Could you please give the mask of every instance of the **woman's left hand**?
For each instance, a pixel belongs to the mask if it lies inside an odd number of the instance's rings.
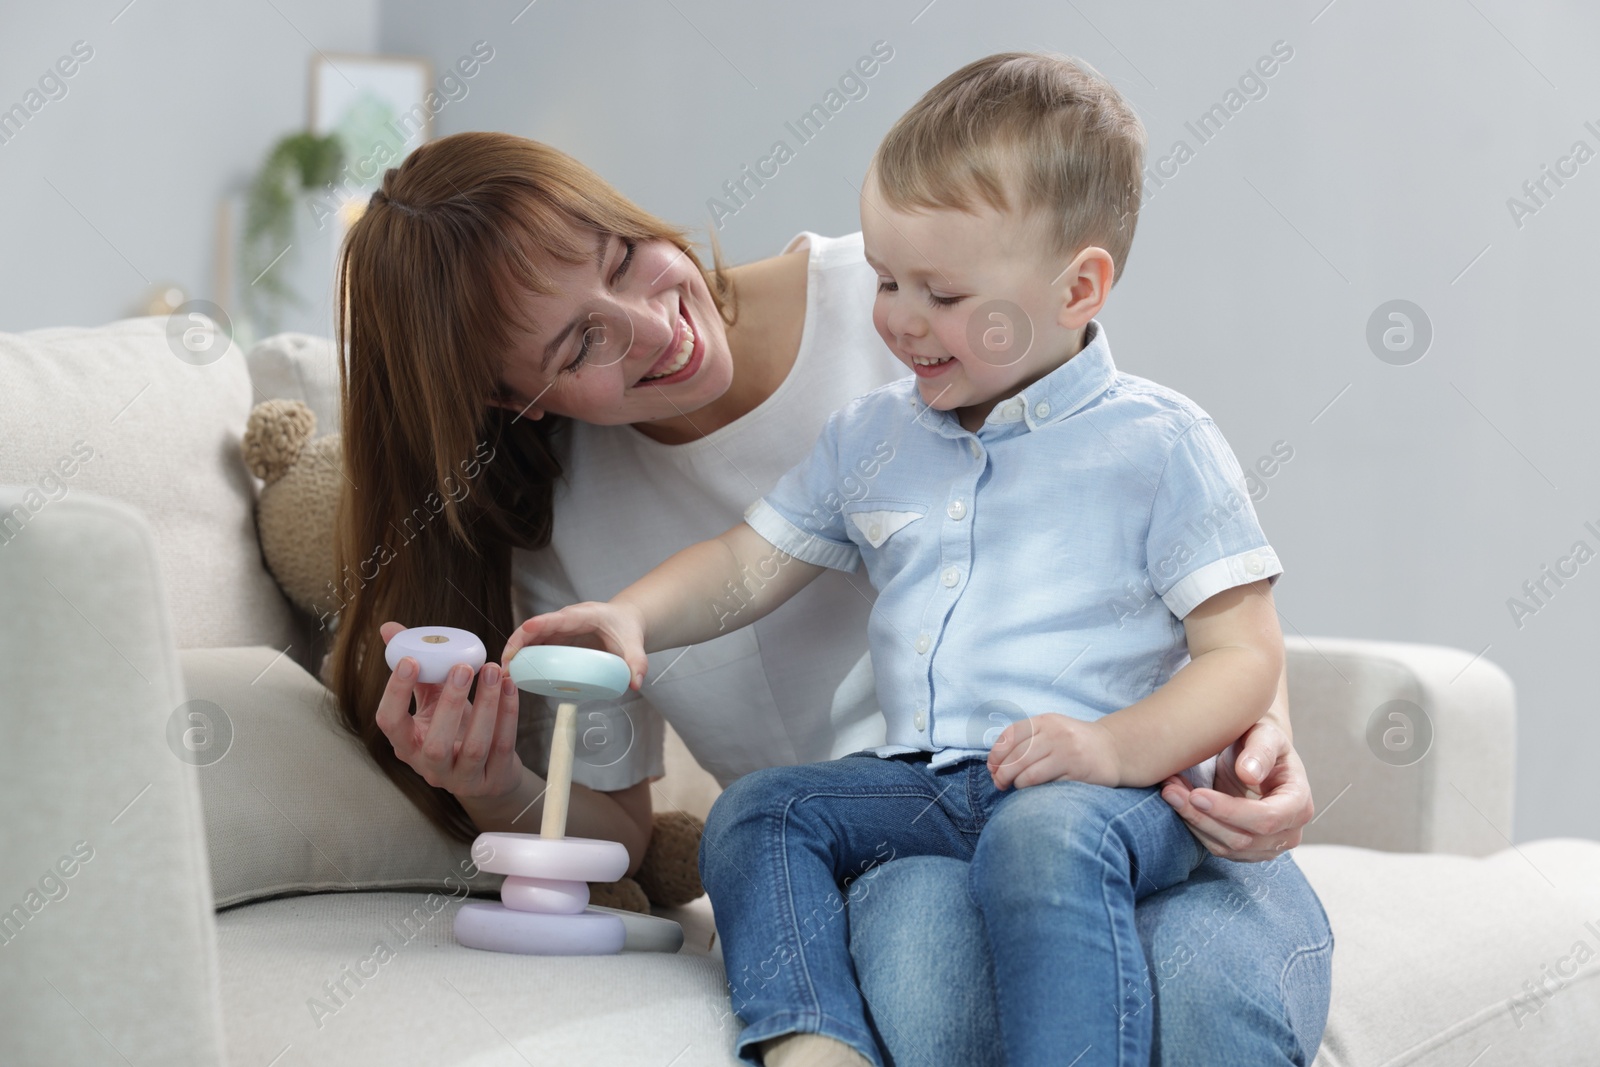
[[[1240,861],[1267,861],[1300,843],[1303,828],[1313,819],[1314,805],[1304,765],[1283,730],[1271,720],[1261,720],[1218,758],[1213,789],[1194,789],[1178,775],[1168,779],[1161,793],[1210,852],[1222,858]]]

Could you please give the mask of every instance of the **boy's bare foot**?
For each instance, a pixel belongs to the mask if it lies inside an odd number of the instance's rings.
[[[852,1047],[835,1039],[814,1033],[793,1033],[761,1043],[763,1063],[768,1067],[871,1067],[870,1062]]]

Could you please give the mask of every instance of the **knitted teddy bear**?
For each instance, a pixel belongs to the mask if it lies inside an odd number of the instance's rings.
[[[241,446],[247,467],[264,483],[257,500],[256,519],[259,541],[268,567],[292,602],[316,618],[328,618],[337,613],[333,555],[335,510],[340,491],[341,443],[337,434],[315,438],[316,415],[301,401],[275,399],[262,402],[251,411]],[[697,860],[703,821],[687,812],[656,813],[651,841],[637,875],[611,883],[591,885],[591,904],[648,913],[651,905],[674,908],[702,896]]]

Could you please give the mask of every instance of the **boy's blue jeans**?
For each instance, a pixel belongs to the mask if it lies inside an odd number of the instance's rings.
[[[1153,983],[1146,1010],[1155,1019],[1151,1067],[1308,1067],[1319,1050],[1329,1010],[1334,939],[1319,900],[1290,854],[1265,862],[1236,862],[1210,855],[1186,882],[1140,900],[1134,915]],[[952,857],[905,857],[873,869],[853,886],[848,907],[852,961],[885,1062],[898,1067],[1005,1067],[995,1021],[994,979],[982,917],[968,895],[968,864]],[[967,954],[939,953],[936,948],[951,941],[976,946]]]
[[[763,769],[738,779],[720,795],[708,818],[700,854],[701,876],[717,917],[734,1010],[746,1024],[736,1043],[741,1059],[758,1065],[757,1043],[791,1032],[818,1032],[850,1044],[877,1065],[884,1062],[851,959],[847,898],[860,893],[876,868],[899,856],[944,856],[968,861],[968,889],[984,924],[994,980],[994,1006],[1004,1061],[1013,1067],[1039,1064],[1146,1066],[1150,1061],[1153,1021],[1147,963],[1134,921],[1134,901],[1185,880],[1207,855],[1157,789],[1115,789],[1064,780],[1000,792],[980,759],[931,770],[923,753],[888,758],[856,753],[827,763]],[[936,954],[969,954],[984,949],[967,937],[932,931]]]

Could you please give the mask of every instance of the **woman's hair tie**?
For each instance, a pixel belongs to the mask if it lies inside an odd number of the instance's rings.
[[[417,214],[417,209],[401,201],[391,198],[382,187],[374,191],[369,201],[369,209],[384,204],[389,205],[400,212],[409,216]]]

